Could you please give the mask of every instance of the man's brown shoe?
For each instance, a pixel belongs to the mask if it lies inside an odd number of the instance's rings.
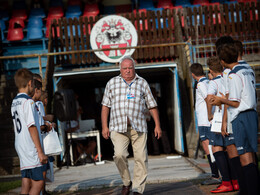
[[[131,181],[129,186],[125,186],[123,185],[121,193],[121,195],[129,195],[130,194],[130,190],[132,185],[132,183]]]

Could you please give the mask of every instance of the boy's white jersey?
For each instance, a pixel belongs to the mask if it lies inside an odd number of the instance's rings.
[[[34,108],[35,110],[34,115],[35,121],[35,125],[37,128],[38,132],[41,145],[41,146],[43,150],[43,140],[41,134],[41,130],[40,126],[45,124],[44,123],[44,122],[42,117],[39,112],[38,106],[35,104],[33,105],[35,105]],[[43,124],[41,124],[42,122],[43,120]]]
[[[206,77],[202,77],[198,82],[196,90],[196,101],[195,106],[196,114],[197,118],[198,126],[210,126],[210,122],[208,120],[207,107],[205,99],[207,97],[208,83],[209,82],[207,78]]]
[[[229,73],[231,70],[227,68],[225,68],[225,70],[223,72],[224,85],[225,89],[225,94],[229,94],[228,83],[228,79]],[[252,68],[243,60],[239,60],[238,62],[240,66],[241,65],[244,66]]]
[[[229,94],[228,83],[228,77],[229,73],[231,70],[227,68],[223,71],[223,75],[224,87],[225,95]],[[227,131],[228,133],[232,133],[233,132],[232,127],[232,125],[230,119],[230,112],[227,108]]]
[[[23,93],[19,93],[13,100],[11,107],[11,112],[13,120],[15,135],[15,148],[19,157],[20,161],[20,168],[21,170],[25,169],[29,169],[41,166],[41,165],[35,145],[32,139],[29,131],[29,127],[33,126],[37,126],[35,119],[36,112],[35,105],[34,101],[27,94]],[[38,131],[39,133],[39,128]]]
[[[44,121],[43,116],[44,118],[45,114],[43,103],[40,101],[36,101],[35,104],[36,104],[36,108],[38,112],[39,116],[39,120],[40,126],[44,125],[45,124]]]
[[[221,97],[223,96],[220,93],[220,92],[225,95],[224,78],[220,75],[216,77],[209,81],[208,90],[208,95],[215,95]],[[214,113],[215,107],[214,105],[212,108],[212,113]],[[221,109],[223,113],[224,108],[224,105],[222,105],[222,109]]]
[[[228,80],[229,96],[229,100],[232,101],[236,101],[240,102],[238,108],[236,108],[229,106],[228,110],[230,113],[230,118],[231,122],[235,119],[240,112],[245,111],[250,109],[254,109],[256,110],[257,103],[256,92],[255,84],[256,84],[255,80],[255,76],[254,72],[251,67],[247,64],[243,65],[241,63],[233,67],[229,74]]]
[[[231,70],[227,68],[223,71],[223,78],[225,90],[225,94],[228,94],[229,93],[228,84],[228,77],[229,73]]]

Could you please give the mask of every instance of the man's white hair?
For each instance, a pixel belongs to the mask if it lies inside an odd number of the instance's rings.
[[[134,59],[130,56],[126,55],[128,56],[124,56],[119,62],[119,67],[121,70],[121,65],[124,60],[128,60],[127,59],[132,61],[134,68],[135,68],[136,63]]]

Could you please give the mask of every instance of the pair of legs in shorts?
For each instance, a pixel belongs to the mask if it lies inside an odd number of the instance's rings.
[[[209,164],[210,165],[212,178],[211,178],[208,180],[202,182],[202,185],[216,184],[220,183],[220,180],[215,180],[219,178],[218,168],[217,167],[216,162],[212,162],[212,160],[210,156],[209,148],[210,132],[210,126],[199,126],[198,128],[199,132],[199,136],[202,143],[202,147],[203,147],[205,153],[206,153]]]
[[[215,193],[227,192],[235,190],[239,190],[239,184],[238,186],[237,176],[232,168],[227,154],[225,151],[225,141],[229,139],[230,141],[235,140],[230,136],[228,136],[224,138],[221,133],[215,133],[211,132],[210,137],[210,145],[212,145],[212,149],[214,157],[215,157],[218,168],[222,176],[222,185],[215,189],[210,192]]]
[[[215,157],[218,168],[222,176],[222,180],[227,182],[232,180],[236,180],[237,178],[232,176],[230,173],[231,173],[228,159],[227,155],[225,151],[225,138],[219,133],[215,133],[211,132],[210,137],[210,145],[212,145],[212,150],[214,157]]]
[[[21,171],[22,181],[21,195],[22,194],[40,194],[41,191],[44,183],[43,173],[43,169],[41,165],[40,167],[36,167],[31,169],[25,169]]]
[[[259,194],[259,183],[260,181],[259,176],[258,163],[255,157],[255,153],[257,152],[257,143],[258,123],[258,119],[257,112],[254,110],[247,110],[243,112],[240,112],[236,118],[232,121],[232,127],[235,139],[235,143],[240,159],[245,180],[248,195],[249,194]]]

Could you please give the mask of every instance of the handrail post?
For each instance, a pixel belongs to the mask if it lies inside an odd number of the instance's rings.
[[[42,55],[38,55],[39,69],[40,75],[42,78],[43,79],[42,67],[41,56]]]

